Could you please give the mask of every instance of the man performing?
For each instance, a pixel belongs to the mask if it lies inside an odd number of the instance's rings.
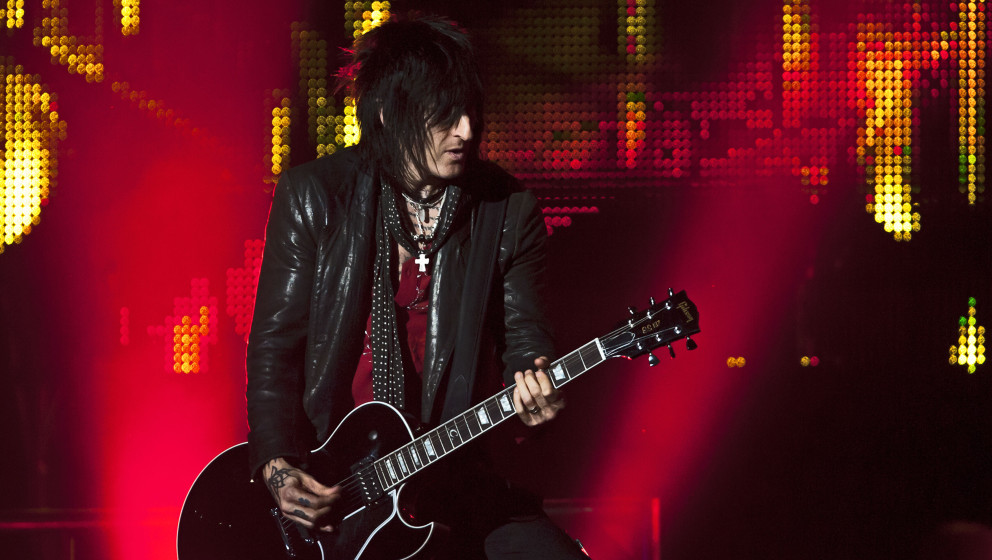
[[[432,426],[453,416],[504,384],[516,384],[512,404],[525,426],[537,426],[553,419],[565,403],[543,370],[553,352],[542,303],[546,232],[535,198],[498,166],[477,160],[478,143],[482,130],[483,89],[469,38],[454,25],[434,18],[388,23],[367,33],[360,41],[348,71],[361,132],[360,144],[285,172],[276,188],[269,218],[247,358],[247,402],[251,471],[265,480],[284,516],[316,532],[332,551],[348,550],[333,515],[342,489],[321,484],[307,470],[308,452],[324,441],[352,408],[372,400],[386,402]],[[449,545],[439,558],[584,558],[575,544],[542,513],[539,499],[498,477],[481,445],[456,452],[445,475],[448,491],[434,509],[452,530]]]

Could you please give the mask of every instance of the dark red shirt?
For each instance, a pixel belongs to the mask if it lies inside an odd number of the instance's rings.
[[[431,278],[429,272],[421,272],[412,257],[402,265],[399,284],[397,288],[395,298],[397,324],[401,340],[405,337],[410,358],[417,375],[422,377],[427,327],[427,313],[429,305],[429,289]],[[366,324],[364,350],[354,377],[352,387],[353,398],[356,406],[373,400],[372,377],[373,362],[370,337],[371,327],[371,315]]]

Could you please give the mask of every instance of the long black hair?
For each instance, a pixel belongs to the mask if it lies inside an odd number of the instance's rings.
[[[478,158],[478,141],[482,132],[483,87],[473,48],[467,34],[451,22],[435,17],[423,17],[415,19],[388,22],[364,34],[356,43],[352,62],[341,75],[356,101],[356,113],[361,135],[358,148],[364,160],[386,175],[389,180],[408,185],[418,178],[430,177],[425,147],[429,146],[431,130],[439,127],[450,128],[465,114],[470,118],[474,140],[466,149],[470,161]],[[409,164],[419,176],[410,172]]]

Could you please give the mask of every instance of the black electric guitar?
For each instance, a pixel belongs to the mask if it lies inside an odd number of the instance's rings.
[[[182,508],[177,535],[178,560],[281,560],[408,559],[422,552],[439,528],[432,522],[417,524],[403,507],[400,496],[408,479],[516,414],[512,402],[513,386],[509,386],[463,413],[433,429],[417,434],[400,411],[386,403],[370,402],[355,408],[343,419],[326,442],[310,454],[308,472],[324,485],[339,485],[342,490],[342,517],[333,535],[316,538],[305,529],[282,516],[263,481],[249,480],[247,443],[242,443],[223,452],[208,464],[193,483]],[[611,357],[634,358],[666,344],[674,357],[671,343],[684,337],[690,350],[696,346],[689,336],[700,331],[696,306],[688,299],[684,291],[674,294],[670,290],[668,299],[639,312],[630,307],[630,316],[619,328],[584,345],[551,364],[547,371],[555,387],[560,387]],[[649,363],[654,366],[659,360],[651,353]]]

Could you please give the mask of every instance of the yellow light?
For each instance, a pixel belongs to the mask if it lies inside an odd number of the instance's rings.
[[[24,0],[6,0],[6,9],[0,8],[0,21],[5,21],[5,26],[9,29],[24,27]]]
[[[32,226],[39,225],[42,205],[48,201],[49,189],[57,174],[56,143],[61,137],[60,128],[63,124],[51,107],[54,97],[43,91],[41,84],[36,83],[37,76],[23,74],[23,69],[0,57],[0,81],[7,83],[2,100],[5,143],[0,158],[0,242],[0,253],[4,252],[4,246],[21,242],[24,236],[31,233]]]
[[[950,358],[959,365],[967,367],[969,373],[977,372],[977,366],[985,363],[985,353],[984,338],[985,328],[977,324],[976,300],[972,297],[969,301],[969,307],[967,317],[961,317],[959,321],[959,334],[957,347],[951,347]]]
[[[286,92],[275,90],[271,94],[271,103],[275,106],[271,108],[270,150],[266,157],[268,161],[271,174],[265,181],[271,183],[276,182],[283,169],[290,164],[291,149],[289,142],[292,124],[289,107],[291,101]]]
[[[121,33],[125,36],[134,35],[139,32],[140,18],[140,0],[115,0],[114,5],[119,10],[120,14]]]

